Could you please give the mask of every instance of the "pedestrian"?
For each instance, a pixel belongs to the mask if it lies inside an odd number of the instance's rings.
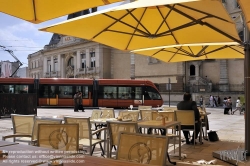
[[[227,115],[228,115],[228,110],[229,110],[226,105],[227,101],[227,100],[226,96],[223,101],[224,114]]]
[[[228,111],[229,116],[230,115],[229,111],[231,111],[231,115],[233,113],[232,110],[232,101],[230,95],[227,100],[226,107],[227,105]]]
[[[210,101],[210,107],[213,107],[214,103],[213,100],[213,96],[211,94],[209,99]]]
[[[78,100],[79,96],[79,92],[77,92],[74,96],[74,112],[78,112],[78,108],[79,106],[78,102],[80,102]]]
[[[219,96],[218,97],[218,103],[219,107],[221,103],[221,100]]]
[[[78,110],[82,110],[80,111],[85,112],[83,108],[82,101],[82,94],[79,90],[78,99]]]
[[[202,107],[203,103],[203,98],[204,97],[200,96],[200,107]]]
[[[236,102],[236,109],[231,113],[233,114],[238,110],[239,110],[241,114],[241,107],[240,98],[239,96]]]

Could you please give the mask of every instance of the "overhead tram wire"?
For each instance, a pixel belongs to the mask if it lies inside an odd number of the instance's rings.
[[[19,64],[19,65],[16,70],[12,73],[10,77],[14,77],[13,76],[17,71],[23,64],[21,61],[20,63],[20,61],[14,54],[12,50],[6,49],[6,47],[1,45],[0,46],[4,52],[5,51],[8,52]]]

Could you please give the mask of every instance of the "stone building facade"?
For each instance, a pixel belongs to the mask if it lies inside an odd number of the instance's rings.
[[[185,91],[189,91],[197,93],[201,92],[224,91],[230,91],[243,92],[244,86],[244,59],[226,60],[211,60],[195,61],[175,63],[166,63],[153,58],[148,57],[135,54],[125,51],[118,50],[98,43],[68,36],[65,36],[54,34],[49,44],[44,47],[44,49],[32,54],[28,55],[29,65],[29,77],[38,78],[44,77],[63,78],[88,78],[125,79],[146,79],[150,80],[156,84],[162,93],[167,92],[166,85],[170,80],[171,86],[171,91],[176,93]],[[236,0],[225,0],[223,4],[236,23],[240,36],[243,30],[241,11],[238,7]]]

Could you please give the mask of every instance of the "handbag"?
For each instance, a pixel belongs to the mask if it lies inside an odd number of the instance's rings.
[[[216,131],[209,131],[208,134],[209,141],[213,142],[218,141],[219,141],[219,138]]]

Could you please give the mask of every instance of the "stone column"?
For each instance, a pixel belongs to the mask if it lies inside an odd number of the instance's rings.
[[[130,77],[131,79],[135,79],[135,57],[134,53],[130,53],[130,57],[131,63],[130,72],[131,70]]]
[[[76,55],[76,72],[80,67],[81,69],[80,65],[81,63],[81,59],[80,52],[81,51],[77,50]]]
[[[58,69],[57,67],[58,76],[61,77],[62,76],[61,69],[62,71],[61,62],[61,54],[58,54],[57,57]]]
[[[45,73],[48,72],[47,69],[47,58],[45,58],[47,57],[43,58],[43,77],[45,77]]]
[[[61,78],[65,78],[65,65],[66,67],[65,63],[66,65],[65,58],[65,54],[64,54],[62,55],[61,56],[61,63],[59,64],[61,67]]]
[[[77,58],[77,53],[75,52],[71,53],[73,54],[74,60],[74,79],[76,74],[77,68],[77,61],[78,63]]]
[[[220,91],[228,91],[229,89],[229,87],[228,82],[229,84],[228,75],[228,61],[226,60],[221,60],[219,61],[220,63],[220,76],[219,85],[220,83],[219,87]]]
[[[195,65],[195,76],[196,80],[199,80],[199,64],[195,64],[194,67]]]
[[[51,59],[51,72],[55,71],[54,70],[54,56],[52,56]]]

